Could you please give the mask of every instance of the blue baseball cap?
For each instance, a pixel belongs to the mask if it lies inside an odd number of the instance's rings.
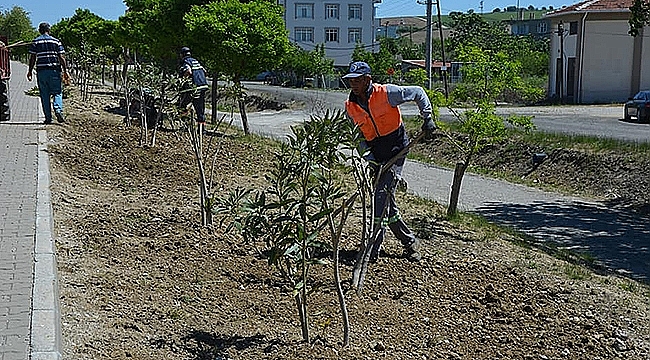
[[[343,76],[343,78],[355,78],[363,75],[367,75],[371,73],[371,70],[369,65],[365,62],[358,61],[360,62],[355,62],[351,64],[349,69],[349,73]]]

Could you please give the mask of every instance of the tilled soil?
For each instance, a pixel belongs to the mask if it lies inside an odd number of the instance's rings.
[[[360,295],[348,289],[346,299],[351,321],[351,345],[342,348],[342,325],[330,264],[314,269],[314,279],[324,285],[309,298],[311,343],[303,343],[295,303],[286,283],[259,253],[233,232],[225,233],[225,227],[204,228],[199,224],[197,174],[189,145],[176,132],[159,132],[156,148],[138,147],[139,129],[122,125],[122,117],[102,110],[112,99],[96,95],[90,100],[68,99],[66,125],[48,127],[63,336],[64,359],[515,359],[650,359],[650,291],[642,284],[612,275],[600,275],[522,245],[519,239],[486,226],[474,226],[470,220],[448,222],[441,207],[405,194],[398,195],[403,215],[423,242],[423,260],[415,265],[402,258],[398,241],[388,235],[384,255],[370,268],[364,292]],[[272,154],[264,141],[245,139],[235,133],[222,137],[215,182],[223,194],[237,187],[264,186],[263,175],[272,164]],[[358,236],[353,226],[344,234],[342,276],[349,280]]]

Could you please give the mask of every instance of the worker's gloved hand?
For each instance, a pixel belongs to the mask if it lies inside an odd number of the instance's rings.
[[[422,126],[422,130],[425,134],[425,138],[429,139],[433,138],[434,135],[433,135],[437,128],[432,118],[428,118],[427,120],[426,118]]]

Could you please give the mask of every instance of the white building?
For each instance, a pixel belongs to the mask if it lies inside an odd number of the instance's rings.
[[[376,0],[279,0],[278,2],[285,7],[285,26],[289,33],[289,40],[296,43],[303,49],[311,51],[319,44],[324,44],[327,57],[333,60],[335,66],[345,67],[349,65],[356,43],[362,43],[368,51],[378,51],[378,45],[375,41],[375,32],[379,25],[375,17],[375,6]]]
[[[631,0],[589,0],[547,13],[544,17],[550,20],[551,44],[549,82],[548,94],[550,98],[560,99],[568,103],[600,103],[623,102],[640,90],[650,89],[650,27],[644,27],[636,38],[628,35]]]

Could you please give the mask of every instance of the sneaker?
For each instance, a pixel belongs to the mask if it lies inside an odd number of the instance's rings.
[[[60,123],[64,123],[64,117],[62,112],[58,112],[55,114],[58,122]]]
[[[43,123],[43,124],[48,125],[53,123],[54,122],[50,119],[51,120],[45,120]]]
[[[420,244],[420,240],[416,238],[410,245],[404,248],[404,256],[408,261],[413,262],[418,262],[421,260],[422,256],[420,252],[419,253]]]

